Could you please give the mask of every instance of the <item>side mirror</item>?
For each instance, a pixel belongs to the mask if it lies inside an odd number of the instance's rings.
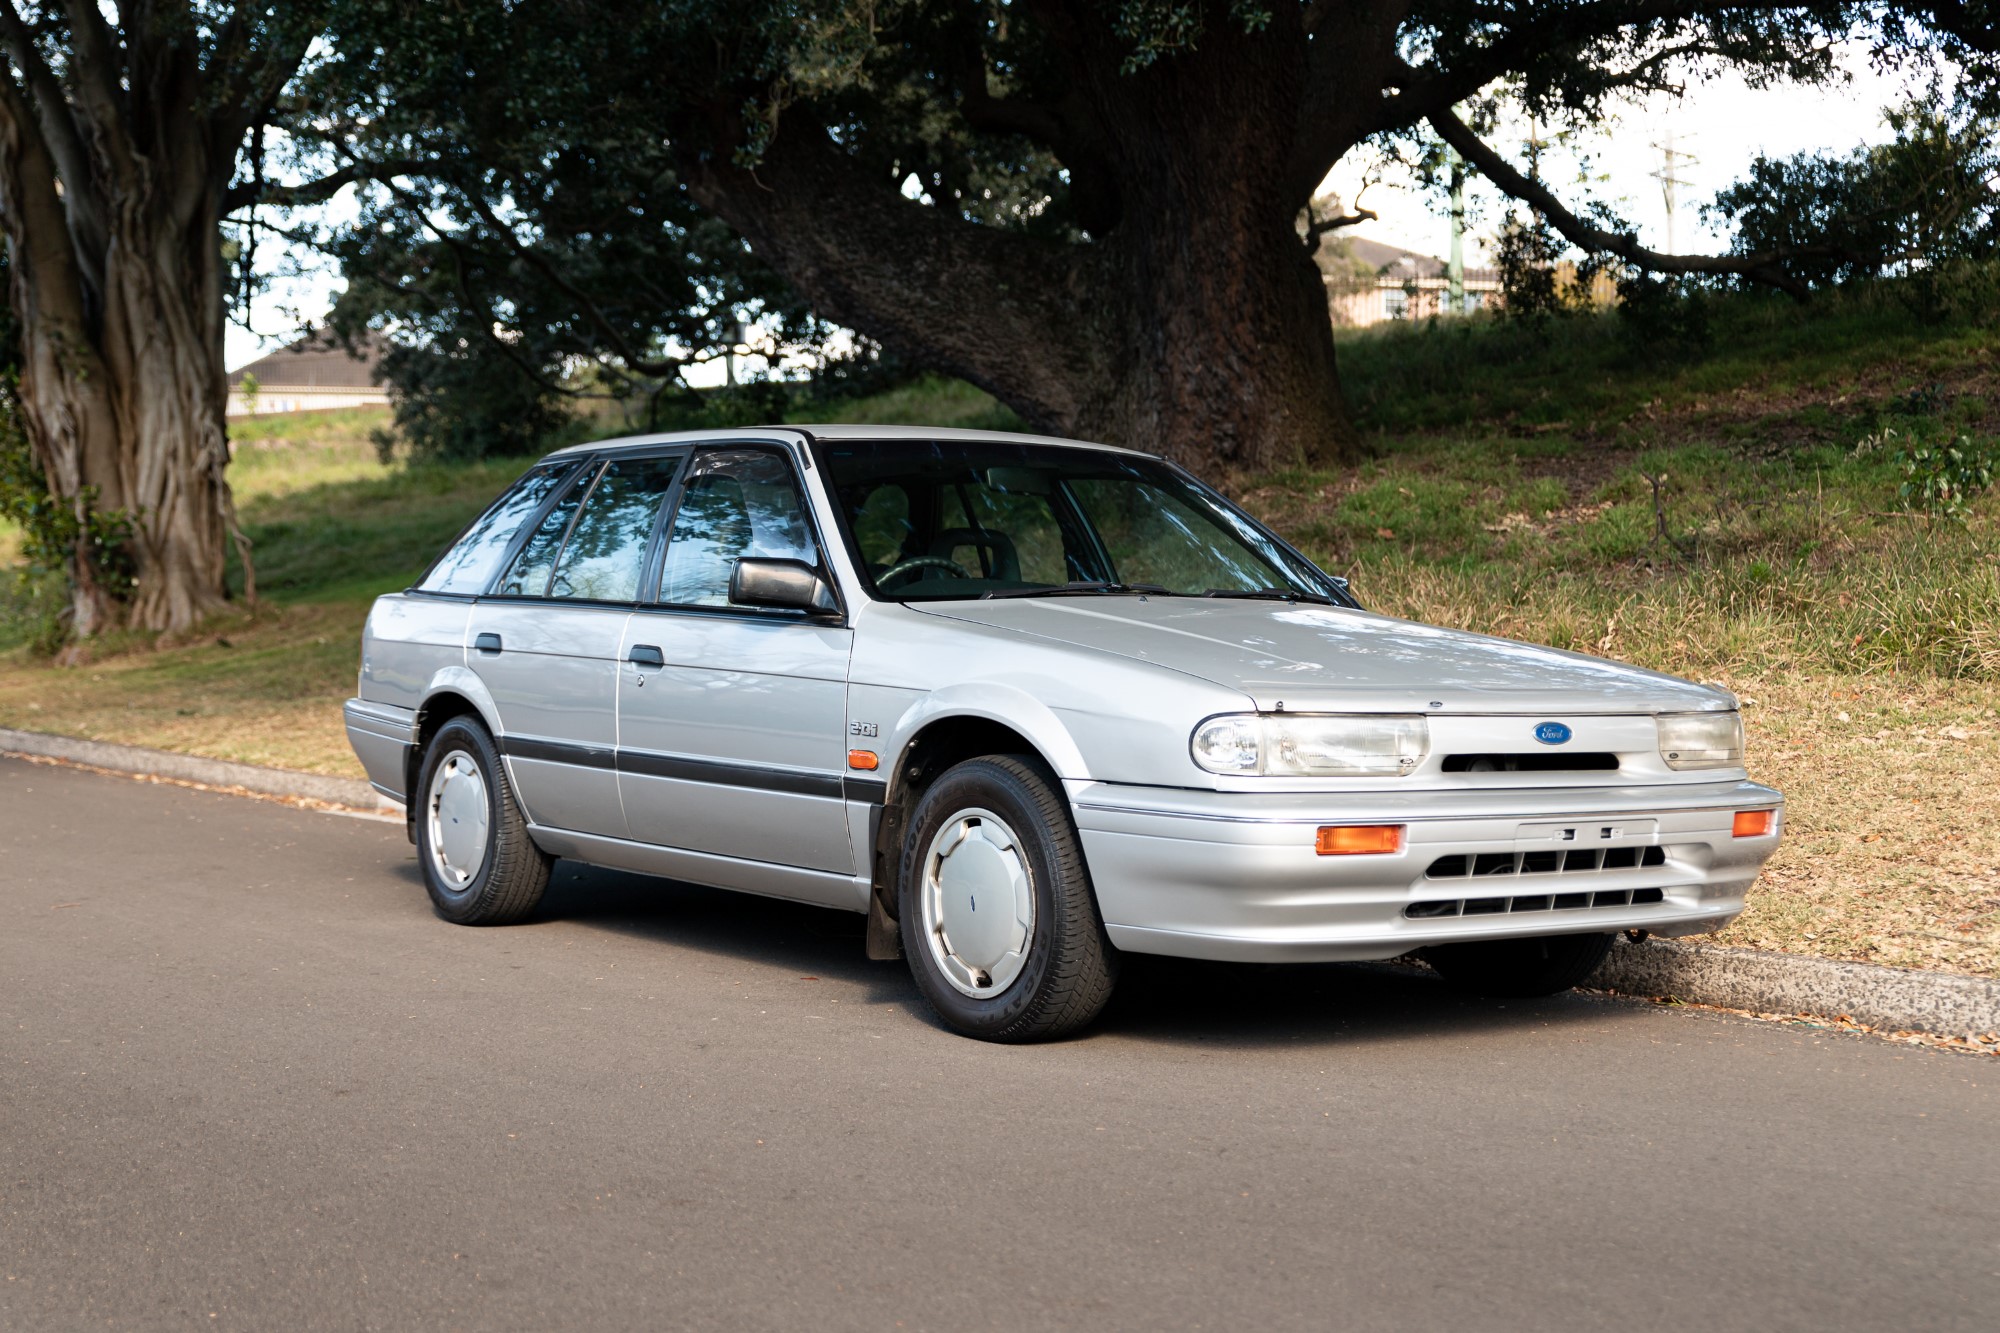
[[[776,609],[798,610],[816,614],[830,614],[838,611],[838,605],[828,584],[811,565],[793,559],[740,558],[735,563],[730,581],[729,601],[736,605]]]

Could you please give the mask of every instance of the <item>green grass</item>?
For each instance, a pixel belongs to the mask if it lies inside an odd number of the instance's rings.
[[[1811,667],[1855,672],[1912,671],[1951,679],[2000,677],[2000,549],[1991,500],[1976,504],[1965,524],[1913,516],[1899,507],[1897,449],[1965,436],[1981,447],[2000,447],[2000,332],[1989,326],[1927,327],[1881,296],[1829,300],[1814,308],[1756,297],[1716,302],[1712,354],[1663,364],[1637,359],[1615,315],[1558,320],[1541,342],[1492,319],[1386,329],[1343,339],[1343,373],[1370,433],[1371,457],[1356,469],[1293,472],[1256,480],[1244,498],[1329,568],[1350,575],[1365,599],[1386,609],[1592,651],[1609,635],[1626,655],[1687,674]]]

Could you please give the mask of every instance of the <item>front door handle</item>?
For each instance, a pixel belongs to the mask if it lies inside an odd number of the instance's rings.
[[[498,653],[502,651],[503,641],[499,634],[490,632],[483,632],[476,636],[474,646],[477,651],[491,653]]]
[[[665,665],[663,652],[658,646],[640,644],[631,646],[628,660],[636,666],[659,668]]]

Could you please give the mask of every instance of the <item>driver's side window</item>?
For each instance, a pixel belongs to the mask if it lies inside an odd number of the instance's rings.
[[[817,567],[820,559],[790,462],[780,455],[760,448],[713,449],[694,456],[665,551],[658,602],[686,606],[729,606],[729,585],[736,561],[741,558],[777,558],[798,560]]]

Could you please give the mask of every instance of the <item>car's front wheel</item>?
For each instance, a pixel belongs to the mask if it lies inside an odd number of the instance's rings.
[[[1067,804],[1037,763],[1024,756],[992,756],[961,763],[944,773],[922,796],[911,819],[900,859],[899,921],[906,955],[920,990],[947,1024],[964,1035],[1000,1042],[1044,1041],[1073,1033],[1096,1017],[1111,996],[1118,957],[1105,932]]]
[[[1572,988],[1586,980],[1601,964],[1612,946],[1613,935],[1592,933],[1471,942],[1434,946],[1423,951],[1421,957],[1452,986],[1471,993],[1499,997],[1541,997]]]
[[[421,803],[415,813],[418,859],[429,896],[439,916],[462,925],[505,925],[524,919],[537,907],[547,886],[552,859],[534,844],[493,740],[478,720],[462,716],[444,723],[427,746],[416,790]]]

